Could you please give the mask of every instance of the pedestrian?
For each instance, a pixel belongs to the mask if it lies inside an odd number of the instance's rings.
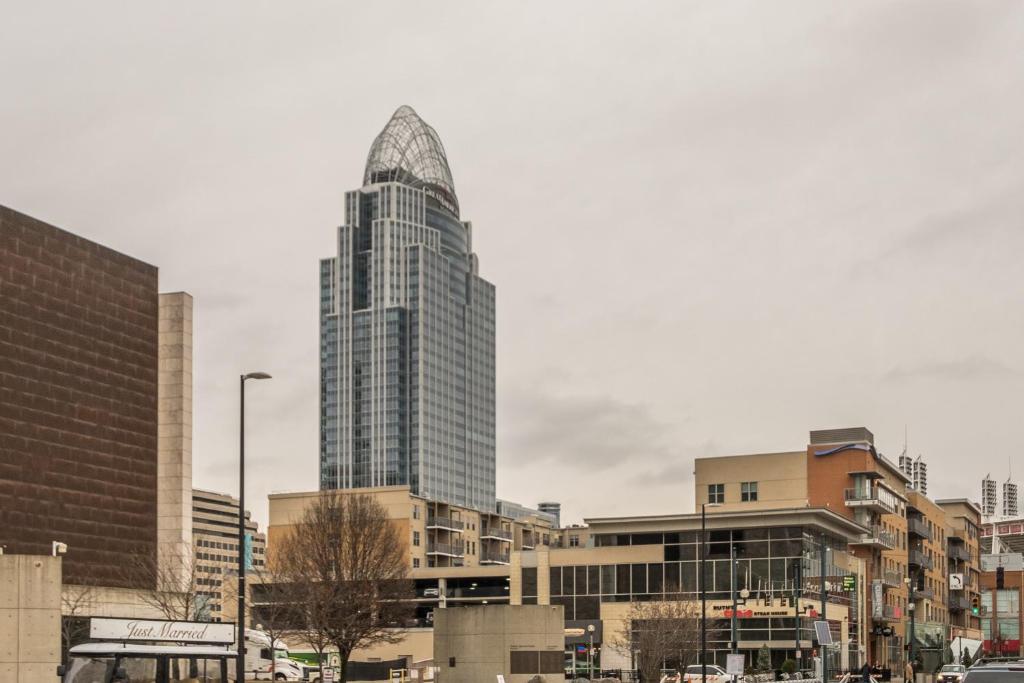
[[[910,660],[908,659],[905,666],[905,673],[904,677],[905,683],[913,683],[914,679],[914,669],[912,664]]]
[[[862,683],[871,683],[871,676],[872,670],[870,664],[865,660],[861,670],[861,679]]]

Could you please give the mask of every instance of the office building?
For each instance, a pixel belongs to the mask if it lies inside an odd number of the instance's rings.
[[[119,587],[142,587],[148,580],[142,573],[126,574],[124,558],[130,553],[155,566],[158,540],[158,371],[159,309],[157,268],[5,207],[0,207],[0,392],[0,543],[12,554],[50,555],[53,540],[68,544],[62,574],[66,583],[91,583]]]
[[[550,515],[553,521],[553,525],[557,528],[561,526],[560,513],[561,515],[561,504],[557,502],[548,501],[538,503],[537,507],[538,511]]]
[[[833,671],[856,666],[863,656],[856,647],[863,640],[865,585],[862,562],[849,552],[848,543],[861,539],[866,529],[832,510],[805,507],[796,509],[724,511],[720,508],[707,510],[708,550],[706,564],[709,662],[725,666],[732,641],[751,664],[762,647],[768,646],[776,669],[785,659],[799,657],[801,668],[810,668],[813,645],[813,622],[822,619],[822,540],[827,550],[824,575],[829,591],[824,615],[840,644],[829,657]],[[565,611],[566,630],[592,635],[596,652],[594,662],[576,652],[577,645],[589,650],[588,636],[567,639],[566,666],[585,676],[591,664],[602,670],[632,669],[631,653],[622,647],[623,634],[628,628],[632,601],[679,601],[700,613],[700,513],[689,514],[585,519],[590,538],[588,546],[526,550],[512,554],[511,604],[561,605]],[[734,591],[750,591],[732,620]]]
[[[426,499],[482,510],[495,508],[495,288],[479,275],[479,262],[472,245],[472,224],[461,219],[459,203],[444,148],[437,133],[408,106],[400,107],[371,145],[361,188],[345,194],[344,224],[337,231],[338,256],[320,261],[320,485],[322,489],[404,486]]]
[[[239,503],[237,498],[224,494],[194,488],[191,492],[192,509],[191,513],[192,525],[191,533],[194,541],[194,587],[197,597],[204,600],[206,615],[212,621],[233,620],[238,611],[233,602],[237,599],[235,578],[238,566],[238,521]],[[248,546],[245,550],[247,568],[253,570],[258,577],[259,572],[265,565],[266,539],[247,509],[245,515]]]
[[[997,656],[1024,657],[1024,644],[1021,639],[1021,632],[1024,627],[1024,613],[1022,609],[1021,592],[1024,587],[1024,558],[1019,552],[982,555],[981,594],[981,616],[984,652]]]

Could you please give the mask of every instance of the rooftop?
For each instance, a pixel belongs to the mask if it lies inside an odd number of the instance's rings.
[[[443,145],[437,132],[419,117],[411,107],[404,105],[396,110],[382,131],[375,139],[369,152],[365,168],[363,184],[367,185],[379,182],[397,181],[417,187],[428,185],[441,190],[451,202],[458,213],[458,204],[451,172]]]

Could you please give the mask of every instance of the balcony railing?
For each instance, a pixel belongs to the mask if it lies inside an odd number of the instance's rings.
[[[427,528],[435,528],[461,532],[465,527],[465,523],[460,520],[456,520],[449,517],[429,515],[427,522]]]
[[[899,588],[903,586],[903,577],[899,572],[890,570],[885,570],[882,575],[881,580],[884,585],[893,588]]]
[[[895,535],[887,531],[881,526],[876,525],[871,527],[871,531],[863,536],[857,541],[851,543],[851,545],[866,546],[892,550],[896,547],[896,539]]]
[[[877,621],[894,621],[900,619],[900,613],[894,605],[881,605],[881,609],[875,612],[873,618]]]
[[[464,548],[462,544],[458,543],[453,544],[432,542],[427,545],[427,555],[442,555],[452,557],[464,557]]]
[[[948,557],[958,561],[971,562],[971,554],[963,545],[958,545],[950,544],[948,547]]]
[[[911,566],[918,566],[927,569],[933,569],[933,563],[930,557],[927,556],[923,551],[911,549],[908,554],[908,561]]]
[[[914,600],[920,600],[925,599],[930,600],[934,600],[935,596],[934,590],[927,588],[918,588],[913,591],[913,596],[912,596]]]
[[[506,565],[510,563],[510,553],[487,552],[481,553],[480,562],[482,564],[497,564]]]
[[[513,536],[512,531],[498,528],[488,528],[481,533],[481,538],[486,539],[494,539],[498,540],[511,541]]]
[[[966,596],[949,593],[948,605],[949,611],[965,611],[971,607],[971,601]]]
[[[896,512],[895,496],[888,495],[882,489],[875,487],[876,488],[861,489],[851,488],[844,491],[845,504],[849,507],[865,507],[879,512],[892,514]]]
[[[923,519],[915,518],[908,518],[908,534],[912,534],[931,541],[932,536],[927,524]]]

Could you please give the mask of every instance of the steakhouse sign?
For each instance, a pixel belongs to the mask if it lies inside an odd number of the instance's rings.
[[[194,622],[104,618],[91,618],[90,623],[90,637],[95,640],[120,641],[147,641],[204,644],[231,644],[235,642],[235,624],[227,623]]]

